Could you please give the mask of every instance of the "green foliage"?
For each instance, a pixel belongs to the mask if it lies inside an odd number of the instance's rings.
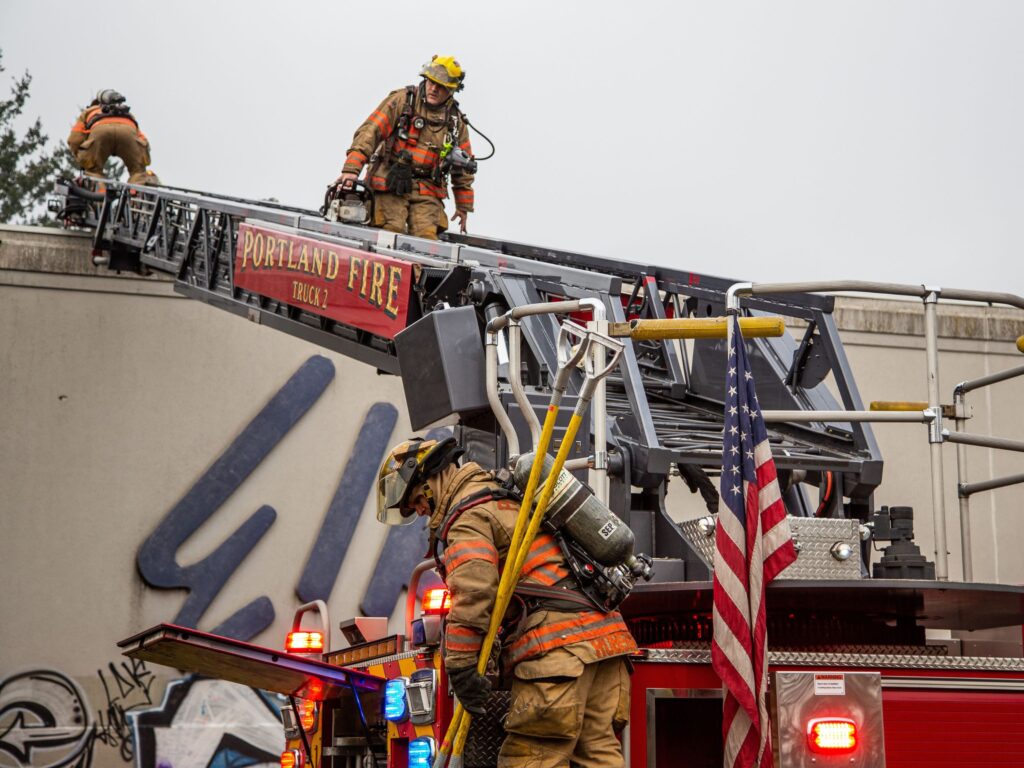
[[[0,223],[34,223],[41,220],[38,209],[52,186],[52,182],[62,163],[59,150],[52,150],[47,147],[48,137],[43,132],[39,118],[19,137],[12,124],[21,114],[29,97],[31,77],[27,72],[20,79],[14,79],[10,99],[0,99]],[[0,51],[0,73],[5,71],[2,65],[2,51]],[[69,162],[71,155],[65,150]]]

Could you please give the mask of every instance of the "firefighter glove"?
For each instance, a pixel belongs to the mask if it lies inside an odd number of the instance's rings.
[[[409,194],[412,190],[412,178],[411,155],[407,150],[403,150],[399,155],[397,161],[390,168],[386,178],[386,188],[389,192],[399,195]]]
[[[459,701],[468,712],[474,715],[483,715],[486,710],[486,705],[492,686],[490,681],[484,676],[478,673],[475,666],[448,670],[448,678],[455,694]]]

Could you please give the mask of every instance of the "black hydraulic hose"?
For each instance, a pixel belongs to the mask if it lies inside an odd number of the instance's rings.
[[[70,181],[65,181],[70,195],[93,201],[102,202],[105,197],[103,194],[94,192],[79,186]]]
[[[480,161],[487,160],[494,156],[496,150],[495,146],[491,140],[471,123],[467,117],[463,116],[464,121],[468,127],[487,141],[491,148],[491,153],[484,157],[474,157],[475,160]]]

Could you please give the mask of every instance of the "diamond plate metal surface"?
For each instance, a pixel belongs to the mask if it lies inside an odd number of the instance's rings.
[[[473,715],[471,725],[464,752],[465,768],[493,768],[497,762],[498,752],[505,737],[505,732],[502,724],[507,714],[511,699],[511,691],[494,691],[490,696],[484,715]]]
[[[795,562],[779,574],[777,578],[799,580],[853,580],[861,578],[860,540],[857,520],[825,518],[806,518],[789,516],[788,518],[798,556]],[[697,549],[708,565],[713,567],[714,555],[714,529],[706,523],[710,517],[717,522],[717,515],[678,523],[684,535]],[[838,560],[831,551],[838,544],[847,544],[851,550],[847,560]]]
[[[1024,672],[1024,658],[935,656],[927,655],[893,654],[796,652],[769,652],[769,663],[775,665],[846,667],[855,668],[882,668],[927,669],[986,672]],[[707,650],[685,649],[645,649],[645,661],[666,663],[711,664],[711,651]]]

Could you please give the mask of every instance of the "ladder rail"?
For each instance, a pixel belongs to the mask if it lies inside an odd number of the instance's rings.
[[[296,336],[390,373],[400,374],[394,341],[234,285],[234,266],[239,226],[244,221],[419,264],[418,281],[410,297],[409,324],[434,308],[427,301],[445,274],[464,269],[483,295],[501,297],[510,307],[543,301],[596,298],[604,304],[608,319],[621,322],[632,316],[664,317],[666,305],[678,312],[700,315],[724,307],[728,290],[735,280],[478,236],[450,234],[436,242],[323,219],[316,211],[190,190],[106,182],[102,206],[89,205],[84,224],[95,227],[95,247],[111,254],[110,268],[126,268],[133,256],[144,267],[173,276],[178,293]],[[679,421],[659,408],[650,398],[698,405],[721,402],[722,393],[713,377],[693,372],[713,370],[718,350],[713,343],[696,342],[690,355],[682,344],[663,341],[627,347],[618,384],[629,407],[612,406],[621,429],[616,431],[651,465],[642,470],[666,473],[673,463],[691,463],[711,468],[715,462],[713,445],[719,417],[711,416],[707,430],[679,429]],[[792,457],[784,466],[843,468],[855,481],[867,465],[882,461],[868,425],[773,425],[775,445],[792,447]],[[829,296],[787,294],[746,299],[743,306],[751,311],[769,312],[816,323],[844,404],[859,399],[831,316],[834,300]],[[823,386],[778,388],[796,348],[792,338],[752,338],[751,349],[765,361],[776,386],[781,408],[835,410],[834,400]],[[524,317],[522,327],[527,349],[544,370],[555,371],[558,322],[550,316]],[[582,373],[570,382],[570,393],[578,392]],[[859,490],[870,495],[874,481]]]

